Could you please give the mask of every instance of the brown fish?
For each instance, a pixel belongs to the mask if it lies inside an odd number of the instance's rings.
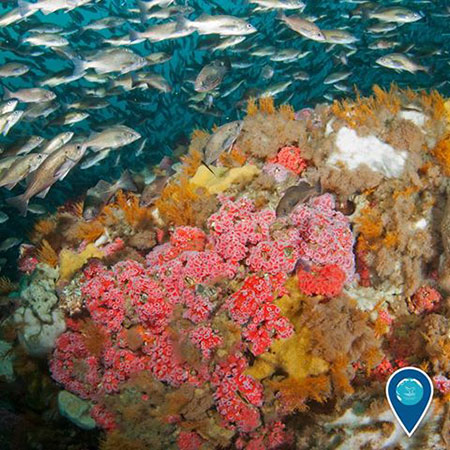
[[[224,151],[229,151],[241,132],[243,124],[243,121],[233,121],[219,127],[209,138],[203,150],[204,154],[203,162],[207,165],[214,163]]]
[[[152,205],[159,196],[166,185],[169,179],[175,172],[171,167],[172,161],[169,157],[164,157],[161,161],[158,167],[155,169],[156,177],[152,182],[145,187],[141,195],[140,202],[140,206],[144,206],[146,207]]]
[[[277,217],[282,217],[287,215],[295,208],[297,204],[301,202],[303,203],[307,201],[312,197],[316,195],[320,192],[320,188],[318,185],[312,186],[308,183],[302,180],[299,185],[293,186],[287,189],[277,205],[276,212]]]
[[[222,81],[225,75],[229,69],[229,64],[225,61],[215,60],[203,67],[199,73],[195,81],[195,86],[194,88],[196,92],[207,92],[212,90],[216,88]]]
[[[25,192],[19,196],[7,199],[6,202],[12,206],[18,209],[21,215],[25,216],[27,211],[29,200],[36,195],[41,198],[45,198],[52,185],[60,179],[63,179],[73,167],[77,164],[84,154],[87,148],[86,144],[82,143],[75,143],[73,144],[67,144],[51,154],[44,161],[33,174]]]

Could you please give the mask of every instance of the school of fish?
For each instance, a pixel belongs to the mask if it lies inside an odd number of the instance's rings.
[[[207,167],[232,146],[242,127],[241,111],[249,97],[275,96],[281,103],[289,101],[300,109],[295,100],[299,92],[307,93],[303,99],[328,102],[352,93],[356,72],[378,73],[386,83],[406,74],[408,81],[420,76],[426,86],[449,92],[449,80],[438,74],[449,70],[450,5],[432,0],[377,2],[354,0],[341,1],[336,9],[308,0],[254,0],[218,3],[189,0],[110,1],[102,0],[38,0],[34,2],[20,0],[0,3],[0,81],[2,88],[0,107],[0,189],[13,190],[14,196],[4,195],[0,207],[0,224],[7,221],[12,207],[22,214],[45,212],[45,208],[32,202],[36,198],[44,198],[52,187],[74,170],[86,170],[104,164],[120,165],[121,148],[128,146],[136,157],[154,155],[158,131],[171,126],[182,128],[182,122],[173,116],[172,105],[181,103],[183,115],[194,115],[193,125],[212,126],[211,120],[222,124],[205,145],[203,162]],[[91,186],[85,217],[90,218],[122,186],[135,187],[128,173],[113,183],[95,179]],[[142,202],[150,204],[174,170],[164,160],[165,170],[147,179]],[[434,42],[417,44],[411,41],[411,30],[430,30],[439,19],[448,25]],[[311,187],[296,187],[285,201],[287,205],[310,192]],[[1,252],[18,242],[9,241],[0,246]],[[370,59],[368,64],[359,56],[363,50]]]

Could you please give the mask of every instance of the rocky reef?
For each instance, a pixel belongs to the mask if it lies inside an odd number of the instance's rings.
[[[448,176],[450,172],[450,105],[436,92],[414,92],[393,87],[387,92],[375,86],[373,96],[321,105],[297,115],[289,105],[275,106],[271,97],[250,102],[238,138],[211,164],[205,165],[203,151],[213,131],[195,130],[188,150],[152,201],[143,203],[141,194],[121,192],[90,221],[83,220],[83,203],[68,202],[54,214],[36,222],[28,244],[23,245],[18,265],[23,274],[19,287],[11,285],[9,297],[17,303],[14,313],[4,317],[0,330],[1,377],[6,387],[24,374],[24,362],[31,357],[43,378],[53,380],[46,393],[54,415],[96,435],[101,450],[172,449],[340,449],[397,448],[446,449],[450,444],[450,208]],[[408,364],[423,368],[433,379],[436,398],[420,430],[409,440],[399,427],[384,400],[385,381],[393,371]]]

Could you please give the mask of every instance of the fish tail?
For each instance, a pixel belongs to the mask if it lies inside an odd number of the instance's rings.
[[[175,30],[178,31],[182,30],[183,29],[192,29],[193,27],[193,22],[189,21],[187,18],[180,14],[180,15],[177,16],[177,22]]]
[[[84,61],[79,58],[75,57],[70,59],[74,66],[74,71],[72,76],[76,77],[84,73],[86,68],[85,63]]]
[[[286,19],[286,15],[285,15],[284,11],[280,10],[277,12],[277,16],[276,16],[278,20],[284,20]]]
[[[129,36],[131,42],[132,40],[132,42],[140,40],[140,37],[138,32],[132,29],[130,29]]]
[[[21,194],[21,195],[14,197],[6,199],[6,202],[11,206],[17,209],[22,216],[26,216],[28,207],[29,199],[25,194]]]
[[[23,17],[27,15],[27,13],[31,11],[33,6],[32,4],[23,0],[18,0],[18,7],[20,15]]]
[[[118,182],[118,187],[123,190],[136,192],[137,188],[135,184],[129,171],[125,170],[121,176]]]
[[[147,10],[146,10],[144,2],[140,0],[137,0],[137,5],[139,9],[140,13],[140,20],[142,25],[144,25],[147,21]]]
[[[4,86],[4,93],[3,98],[4,100],[8,100],[14,98],[12,93],[9,89]]]

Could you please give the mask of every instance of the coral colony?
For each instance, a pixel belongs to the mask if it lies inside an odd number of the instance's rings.
[[[407,448],[413,441],[418,448],[443,449],[450,445],[450,316],[449,291],[450,213],[447,176],[450,171],[450,108],[439,95],[392,89],[387,92],[375,87],[373,97],[320,106],[302,116],[285,105],[277,109],[270,98],[250,102],[241,132],[230,151],[226,150],[208,170],[200,161],[208,133],[197,130],[179,167],[150,206],[141,206],[139,194],[121,192],[90,221],[83,220],[81,203],[67,203],[56,213],[37,222],[27,244],[22,246],[19,267],[24,274],[19,287],[3,279],[1,289],[21,298],[20,306],[3,325],[1,355],[8,379],[31,377],[23,368],[24,350],[38,360],[47,358],[50,375],[58,387],[59,413],[84,430],[98,428],[101,449],[268,449]],[[423,368],[433,378],[436,395],[422,432],[408,441],[391,415],[384,397],[384,385],[391,372],[408,364]],[[277,206],[289,188],[299,185],[288,200],[286,214],[278,215]],[[303,196],[301,181],[320,188],[311,195]],[[415,104],[418,113],[409,119],[406,105]]]

